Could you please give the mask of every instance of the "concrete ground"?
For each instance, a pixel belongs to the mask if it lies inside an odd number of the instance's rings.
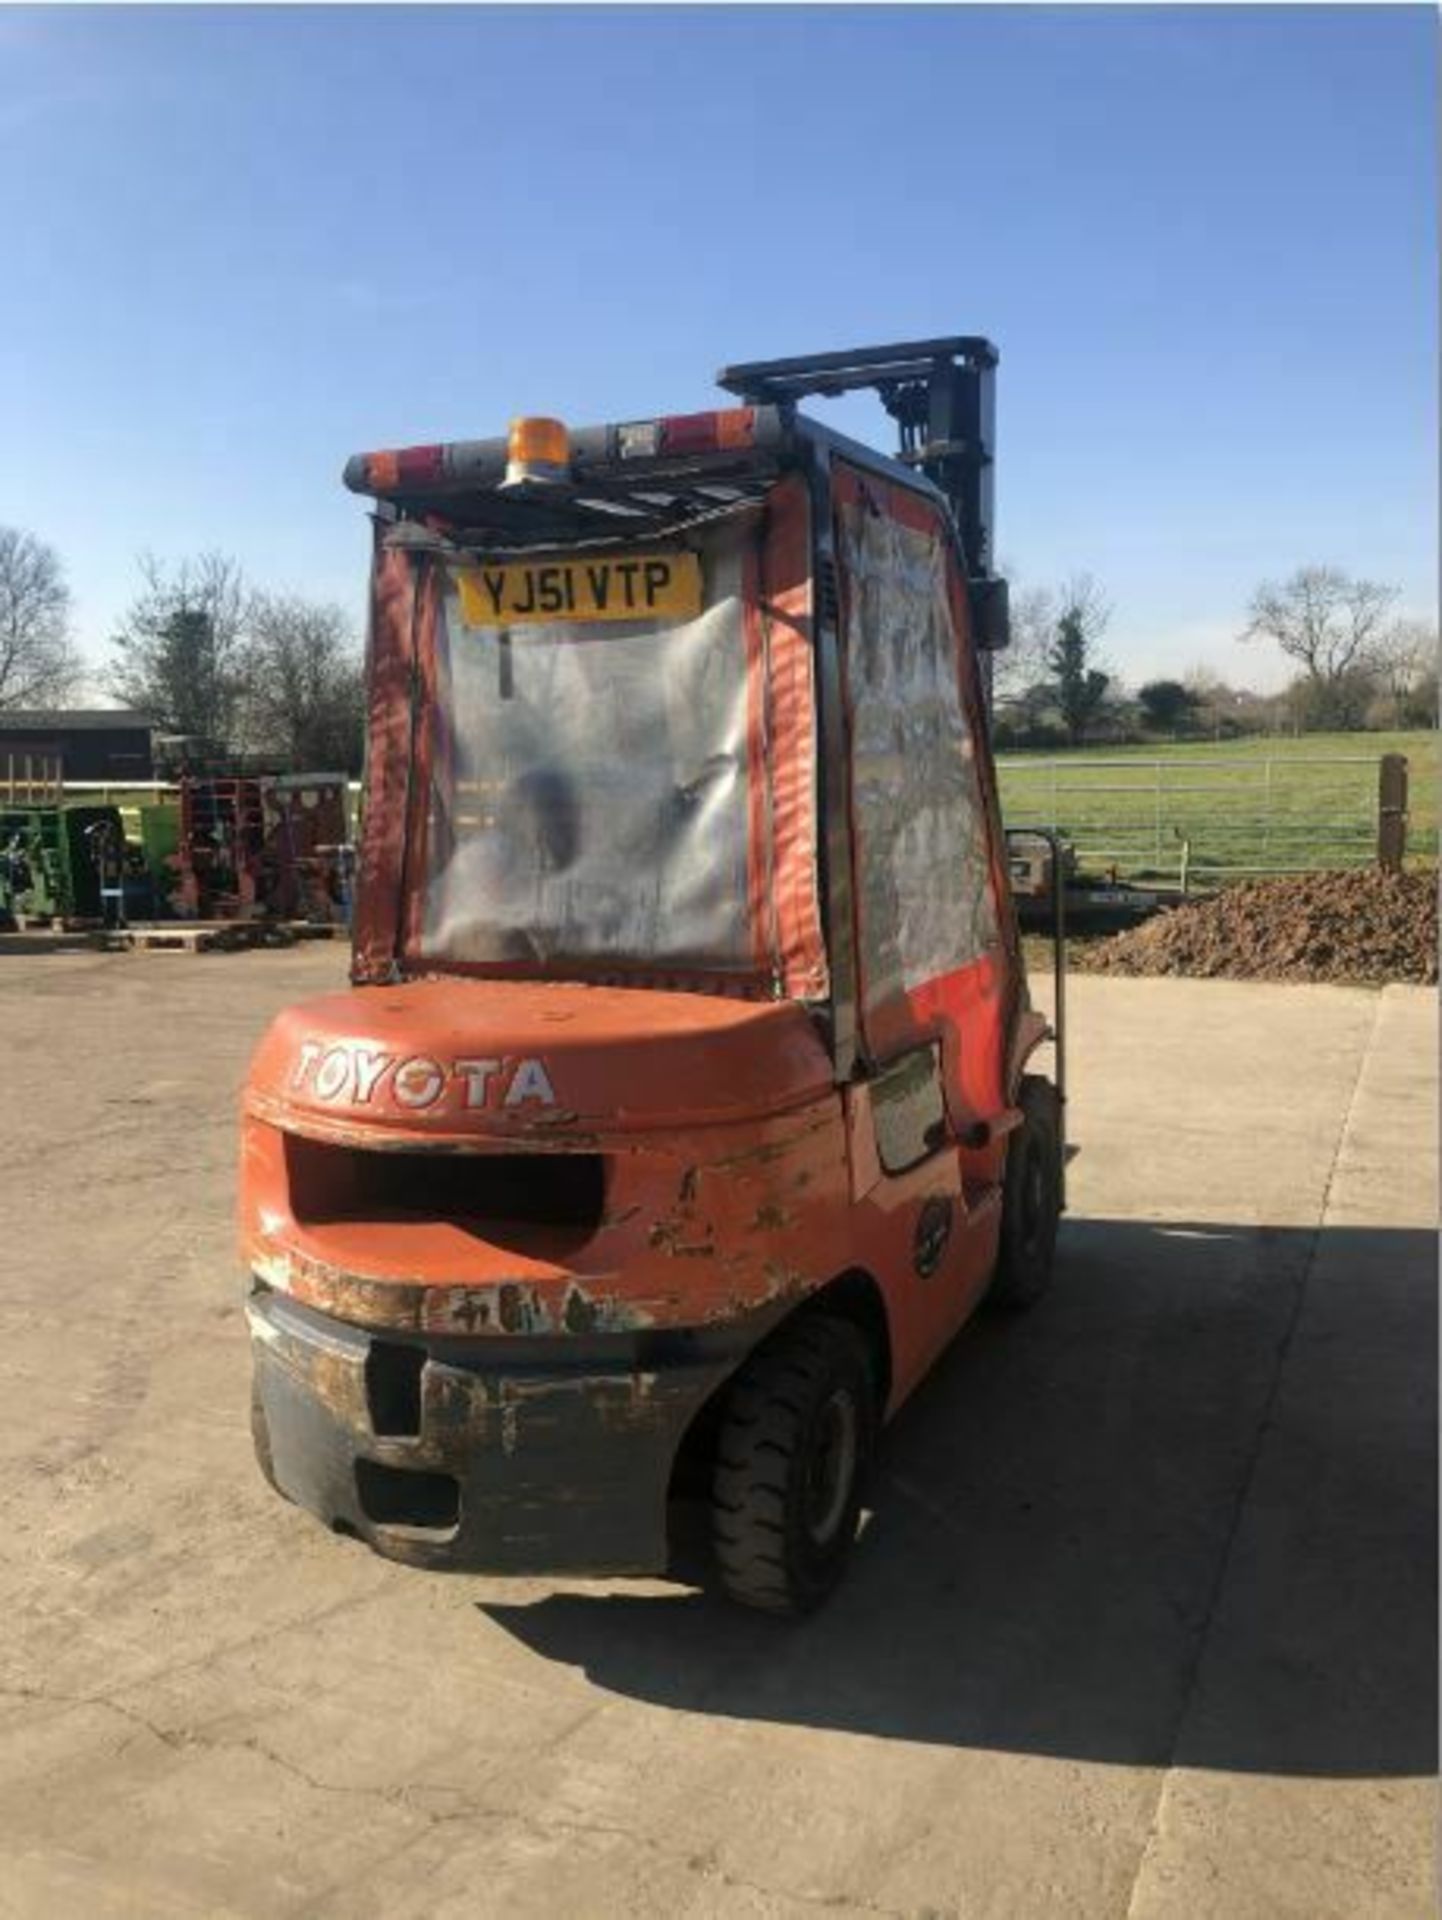
[[[798,1630],[730,1610],[680,1587],[439,1578],[385,1565],[267,1493],[249,1459],[246,1347],[231,1232],[235,1097],[248,1051],[269,1011],[340,976],[339,948],[223,956],[0,953],[0,1163],[5,1169],[0,1267],[0,1913],[29,1916],[805,1915],[817,1909],[908,1916],[1424,1916],[1433,1906],[1436,1037],[1432,994],[1086,978],[1072,986],[1075,1163],[1056,1291],[1030,1320],[977,1322],[892,1429],[853,1577],[827,1613]]]

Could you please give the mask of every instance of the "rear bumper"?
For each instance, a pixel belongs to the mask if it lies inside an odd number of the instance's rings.
[[[247,1302],[255,1368],[257,1451],[279,1491],[333,1527],[360,1537],[381,1555],[426,1568],[514,1573],[644,1574],[663,1570],[667,1560],[666,1497],[676,1450],[692,1418],[757,1337],[757,1329],[572,1338],[377,1336],[262,1288]]]

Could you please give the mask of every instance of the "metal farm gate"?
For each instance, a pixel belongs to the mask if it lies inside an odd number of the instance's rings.
[[[1183,888],[1260,876],[1400,863],[1405,851],[1436,854],[1437,828],[1407,834],[1407,760],[1400,754],[1316,755],[1180,754],[1168,758],[1011,755],[998,758],[1004,817],[1008,828],[1045,827],[1071,840],[1080,863]]]

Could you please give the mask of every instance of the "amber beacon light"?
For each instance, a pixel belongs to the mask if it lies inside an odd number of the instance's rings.
[[[570,478],[570,447],[568,431],[561,421],[544,417],[522,417],[513,421],[509,429],[505,486],[516,487],[532,484],[564,484]]]

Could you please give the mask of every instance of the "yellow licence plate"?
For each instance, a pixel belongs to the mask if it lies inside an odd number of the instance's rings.
[[[463,620],[467,625],[489,627],[557,622],[608,621],[660,618],[690,619],[702,611],[702,582],[698,556],[694,553],[652,551],[533,563],[484,564],[455,571]]]

